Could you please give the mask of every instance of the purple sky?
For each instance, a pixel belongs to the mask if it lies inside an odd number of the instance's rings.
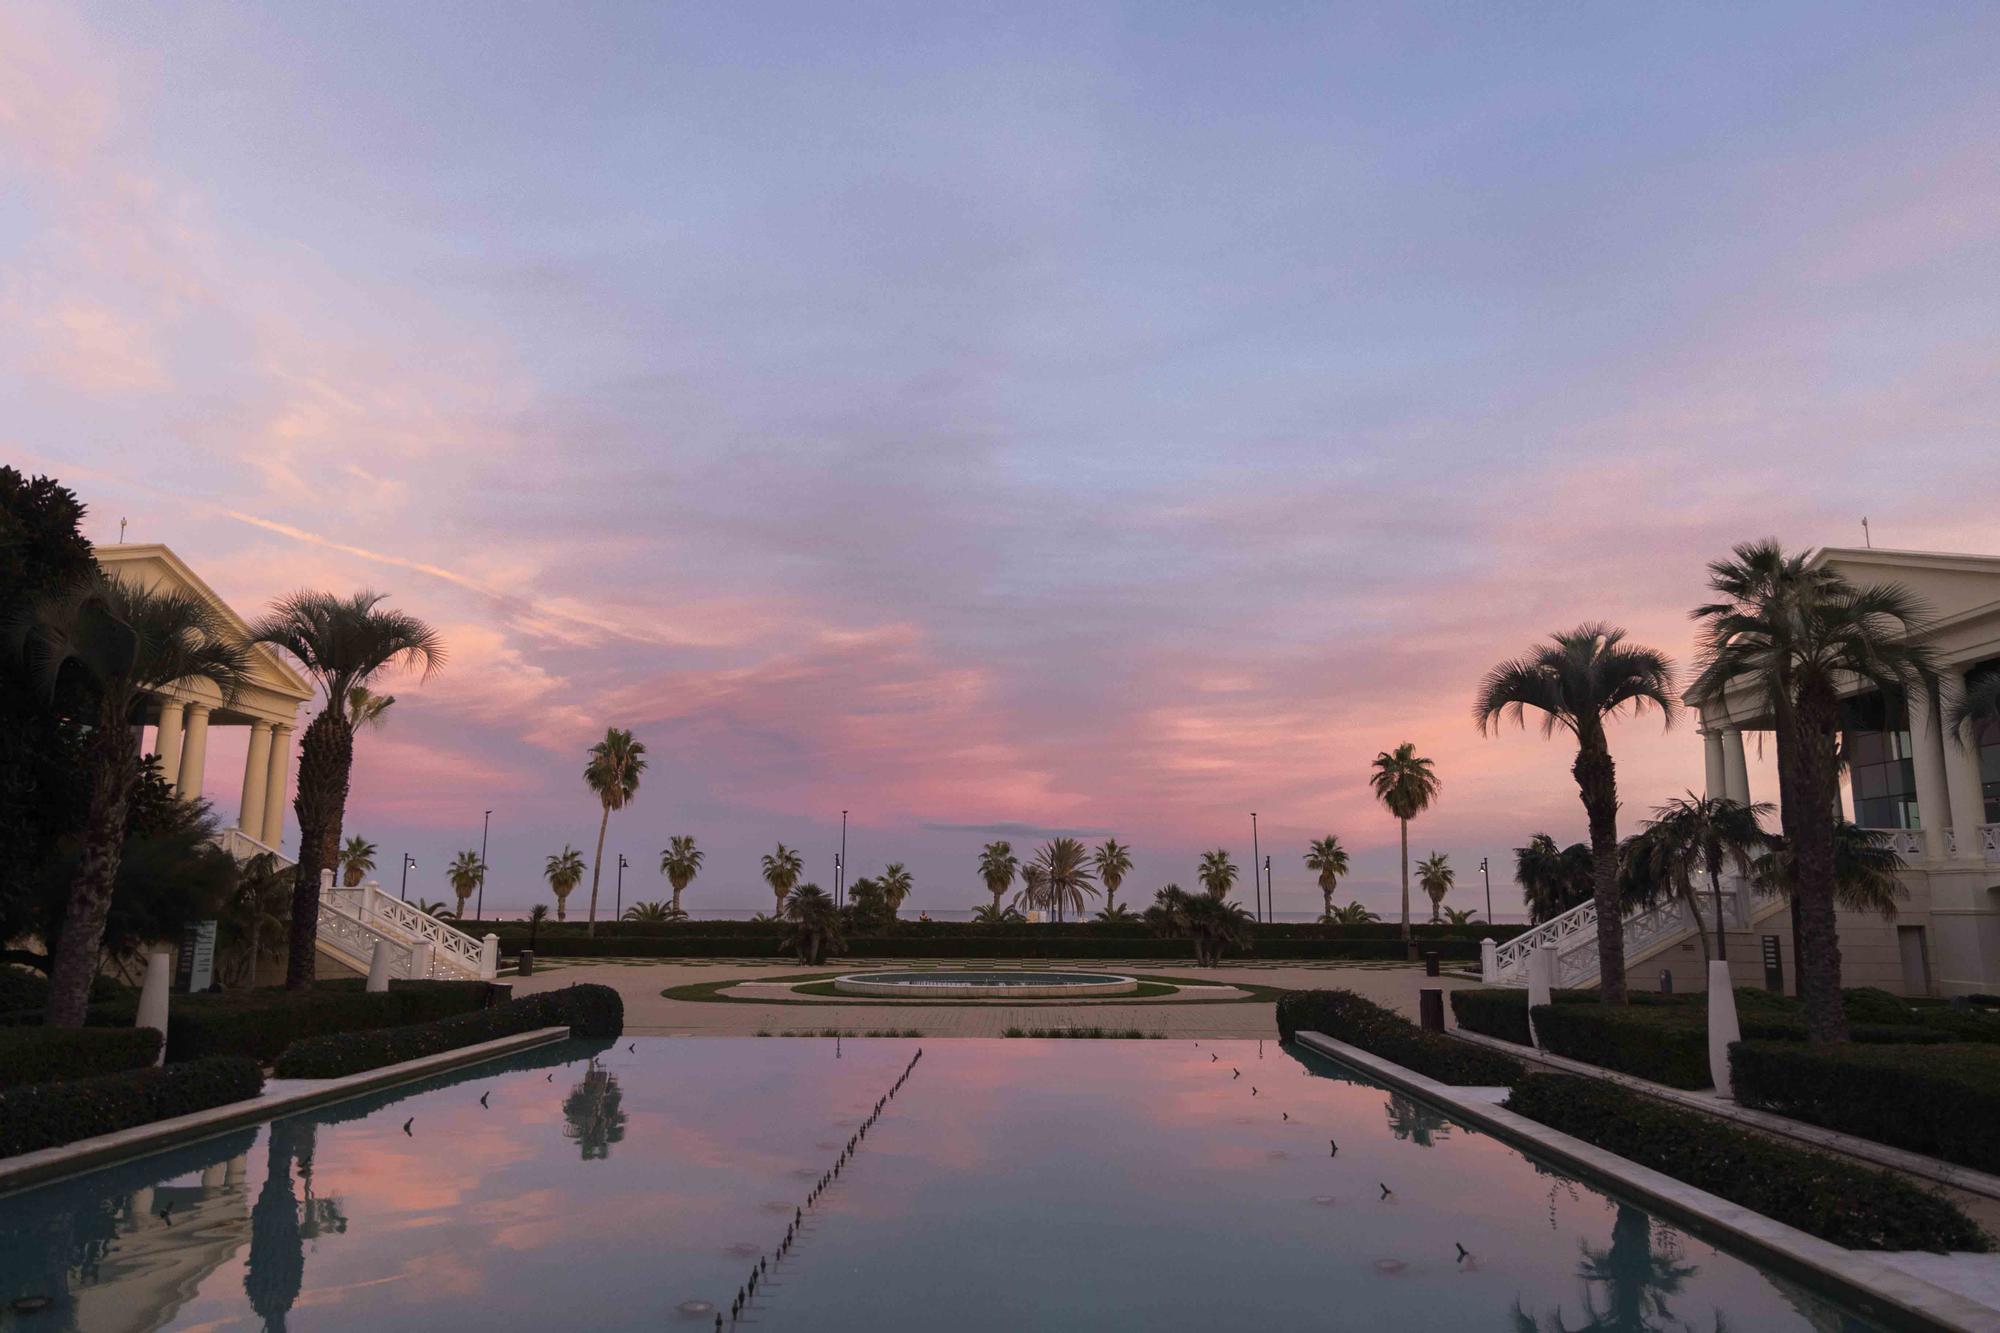
[[[783,838],[827,881],[842,806],[857,871],[908,860],[920,909],[976,902],[973,855],[992,830],[1113,832],[1136,847],[1135,905],[1219,842],[1249,863],[1249,810],[1260,810],[1282,909],[1315,905],[1302,844],[1332,830],[1357,853],[1352,892],[1379,909],[1393,901],[1395,825],[1366,795],[1367,761],[1405,739],[1438,759],[1446,797],[1413,831],[1413,850],[1451,852],[1470,906],[1477,865],[1538,831],[1583,836],[1565,748],[1527,733],[1480,739],[1468,711],[1480,673],[1551,630],[1602,617],[1685,659],[1703,562],[1742,538],[1857,545],[1865,512],[1881,546],[1992,551],[2000,471],[1999,10],[1983,5],[1551,10],[1546,18],[1404,5],[1315,18],[1310,7],[1015,6],[975,19],[934,6],[159,5],[8,6],[0,37],[0,458],[63,477],[92,505],[92,536],[168,542],[245,612],[294,587],[379,587],[444,630],[454,660],[363,741],[349,823],[443,897],[442,866],[496,809],[490,898],[527,905],[547,852],[595,839],[582,750],[608,723],[636,728],[655,764],[609,844],[638,863],[626,900],[664,893],[653,866],[668,833],[693,832],[710,854],[691,906],[765,906],[755,857]],[[1701,778],[1698,741],[1644,719],[1615,731],[1628,820]],[[211,794],[233,812],[231,737],[217,745]]]

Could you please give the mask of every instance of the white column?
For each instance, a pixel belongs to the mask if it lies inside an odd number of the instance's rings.
[[[159,770],[170,786],[177,786],[183,747],[183,723],[185,703],[177,700],[161,700],[159,708],[156,749],[159,760]]]
[[[1727,961],[1711,960],[1708,966],[1707,988],[1708,1050],[1712,1082],[1717,1093],[1726,1098],[1733,1098],[1733,1083],[1729,1058],[1729,1047],[1740,1039],[1740,1029],[1729,967]]]
[[[173,973],[173,955],[165,951],[155,951],[149,955],[135,1022],[136,1027],[152,1027],[161,1033],[162,1045],[156,1064],[163,1063],[169,1018],[169,995]]]
[[[260,840],[273,849],[281,849],[284,829],[287,786],[289,776],[291,727],[280,724],[273,729],[267,775],[264,812]]]
[[[1945,832],[1951,821],[1947,792],[1943,741],[1935,698],[1922,691],[1911,691],[1908,698],[1907,724],[1911,736],[1914,779],[1924,857],[1929,860],[1943,859],[1946,854]]]
[[[182,798],[192,800],[201,797],[205,774],[205,756],[210,708],[202,703],[190,703],[186,706],[184,743],[182,747],[176,791]]]
[[[1551,1004],[1553,980],[1556,967],[1556,948],[1552,945],[1540,945],[1530,949],[1526,962],[1528,987],[1529,1026],[1532,1044],[1539,1050],[1541,1046],[1534,1024],[1533,1009]]]
[[[1481,943],[1481,980],[1488,985],[1494,984],[1498,979],[1497,944],[1492,938],[1482,938]]]
[[[259,720],[253,723],[246,757],[238,828],[253,838],[261,838],[265,793],[268,775],[271,723]]]
[[[1955,860],[1983,862],[1980,830],[1986,819],[1979,761],[1979,749],[1971,727],[1967,726],[1946,740],[1943,747],[1951,821],[1955,844]],[[1950,693],[1962,693],[1965,687],[1964,673],[1957,673]]]
[[[1703,728],[1700,733],[1704,741],[1705,795],[1710,800],[1724,800],[1728,794],[1723,741],[1719,731]]]
[[[1742,731],[1736,728],[1727,728],[1723,733],[1723,741],[1725,768],[1725,795],[1732,801],[1746,805],[1750,804],[1747,762]]]

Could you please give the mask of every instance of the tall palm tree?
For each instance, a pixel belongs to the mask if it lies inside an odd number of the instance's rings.
[[[1010,843],[1003,839],[986,844],[982,849],[978,863],[979,873],[985,888],[993,897],[992,909],[996,917],[1002,913],[1001,900],[1011,886],[1019,865]]]
[[[888,864],[878,882],[883,900],[892,916],[897,912],[912,890],[914,878],[902,862]]]
[[[1349,873],[1349,856],[1335,835],[1329,834],[1310,845],[1304,860],[1307,868],[1315,872],[1323,895],[1323,916],[1330,919],[1333,914],[1333,895],[1340,877]]]
[[[1417,872],[1420,886],[1432,903],[1432,925],[1440,922],[1440,908],[1444,897],[1455,884],[1455,873],[1449,863],[1449,856],[1435,851],[1417,865]]]
[[[799,852],[779,842],[773,852],[762,857],[762,876],[774,893],[777,911],[782,914],[787,898],[799,881],[803,872],[803,861]]]
[[[675,835],[670,837],[668,847],[661,852],[660,870],[669,880],[672,891],[672,906],[675,911],[681,911],[681,898],[685,889],[697,876],[704,858],[692,835]]]
[[[320,871],[336,864],[352,767],[354,728],[347,709],[351,691],[393,668],[414,667],[426,678],[444,664],[445,651],[435,630],[416,617],[381,607],[386,595],[366,590],[348,597],[303,590],[273,604],[272,611],[250,628],[250,639],[287,653],[317,688],[323,707],[302,734],[294,805],[299,827],[299,857],[295,872],[286,985],[291,989],[309,988],[314,978]]]
[[[1158,890],[1154,904],[1145,915],[1157,928],[1172,936],[1190,938],[1195,946],[1197,966],[1213,966],[1229,947],[1246,947],[1251,940],[1254,920],[1248,911],[1212,892],[1189,894],[1173,884]]]
[[[455,915],[464,918],[466,902],[479,887],[484,875],[486,867],[476,851],[466,850],[458,854],[447,870],[448,879],[456,897]]]
[[[629,729],[608,728],[604,738],[593,746],[583,775],[587,786],[597,797],[601,806],[600,830],[595,858],[591,868],[592,885],[586,933],[593,936],[601,875],[603,851],[610,813],[625,807],[634,798],[647,765],[645,744],[637,741]]]
[[[1093,864],[1097,878],[1105,890],[1105,913],[1115,912],[1115,896],[1125,876],[1131,872],[1133,865],[1130,848],[1108,837],[1093,854]]]
[[[1539,712],[1544,738],[1564,729],[1574,737],[1578,752],[1571,768],[1588,818],[1599,926],[1597,933],[1601,996],[1605,1003],[1624,1003],[1626,996],[1623,930],[1618,894],[1617,794],[1614,764],[1606,735],[1606,723],[1627,708],[1636,716],[1650,706],[1659,709],[1665,726],[1671,727],[1679,708],[1671,659],[1656,650],[1626,643],[1623,628],[1588,622],[1533,648],[1527,656],[1496,665],[1481,683],[1473,712],[1482,735],[1510,718],[1525,727],[1528,710]]]
[[[1020,867],[1022,888],[1016,900],[1023,906],[1031,910],[1049,910],[1051,906],[1048,891],[1047,873],[1041,865],[1033,860]]]
[[[1715,958],[1726,961],[1726,940],[1722,916],[1720,877],[1726,860],[1734,864],[1741,873],[1750,873],[1753,858],[1769,846],[1759,820],[1774,810],[1767,802],[1747,806],[1729,799],[1698,796],[1691,791],[1656,808],[1647,829],[1656,832],[1668,852],[1675,877],[1683,884],[1691,884],[1695,870],[1705,874],[1710,884],[1715,920]]]
[[[845,947],[839,913],[830,896],[816,885],[808,883],[796,886],[788,892],[777,915],[786,927],[786,947],[791,948],[803,965],[816,966],[828,955],[840,952]]]
[[[355,685],[347,693],[347,716],[350,727],[356,733],[368,727],[378,727],[382,725],[387,711],[396,701],[395,696],[374,694],[366,685]]]
[[[545,865],[545,877],[557,901],[556,918],[559,922],[566,920],[566,899],[581,881],[585,868],[580,852],[566,844],[561,853],[548,855]]]
[[[1197,871],[1197,878],[1211,897],[1220,900],[1226,898],[1233,886],[1239,872],[1226,849],[1216,848],[1202,854]]]
[[[1411,943],[1408,824],[1435,801],[1442,787],[1431,760],[1417,755],[1413,743],[1404,742],[1393,751],[1380,752],[1372,764],[1370,783],[1375,796],[1399,821],[1401,841],[1402,923],[1401,937],[1406,949]]]
[[[375,856],[378,850],[376,845],[357,835],[348,838],[343,844],[338,857],[338,865],[343,870],[343,885],[350,888],[359,886],[376,867]]]
[[[1796,865],[1795,907],[1800,994],[1805,1006],[1809,1041],[1822,1044],[1846,1039],[1836,921],[1835,831],[1841,689],[1857,679],[1886,691],[1938,692],[1938,674],[1930,649],[1911,640],[1929,617],[1924,604],[1897,584],[1858,586],[1827,566],[1813,567],[1805,555],[1787,555],[1774,540],[1737,545],[1730,558],[1710,563],[1710,586],[1719,599],[1692,612],[1702,624],[1700,669],[1691,693],[1705,702],[1719,700],[1732,684],[1746,685],[1770,711],[1777,743],[1780,825]]]
[[[131,795],[140,777],[140,754],[133,724],[148,693],[172,685],[207,684],[232,702],[246,680],[249,653],[205,600],[185,592],[143,590],[94,571],[22,609],[9,634],[27,669],[51,701],[62,678],[83,681],[86,713],[77,719],[88,727],[82,750],[89,791],[78,862],[52,953],[47,1021],[50,1026],[81,1027],[122,857]]]
[[[1077,838],[1059,837],[1041,847],[1037,854],[1035,864],[1042,874],[1043,894],[1057,921],[1066,920],[1072,912],[1081,916],[1085,894],[1095,896],[1096,887],[1087,849]]]

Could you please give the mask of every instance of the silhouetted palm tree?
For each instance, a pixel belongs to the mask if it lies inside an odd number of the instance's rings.
[[[626,806],[634,798],[647,765],[645,744],[635,740],[631,730],[608,728],[603,739],[593,746],[583,776],[587,786],[598,799],[601,806],[600,830],[595,859],[591,868],[592,888],[587,919],[587,934],[594,935],[595,919],[609,814]]]
[[[1188,894],[1173,884],[1158,891],[1154,905],[1147,914],[1156,927],[1171,935],[1190,938],[1195,946],[1197,966],[1213,966],[1228,949],[1247,947],[1252,938],[1253,918],[1247,910],[1212,893]]]
[[[350,888],[359,886],[376,867],[375,856],[378,850],[376,845],[357,835],[348,838],[343,845],[337,861],[343,873],[343,884]]]
[[[1515,849],[1517,879],[1529,910],[1531,924],[1538,925],[1590,901],[1594,893],[1593,863],[1590,847],[1582,842],[1560,848],[1546,832],[1532,835],[1527,845]]]
[[[180,591],[152,592],[94,572],[28,605],[9,628],[13,646],[48,698],[54,700],[59,677],[84,681],[89,713],[75,720],[88,728],[81,749],[90,787],[78,861],[52,955],[46,1022],[52,1027],[82,1026],[125,842],[130,797],[141,772],[135,724],[147,693],[174,684],[206,683],[232,702],[247,678],[248,652],[206,600]]]
[[[547,856],[545,864],[545,876],[556,899],[556,920],[566,920],[566,899],[580,882],[585,868],[579,851],[566,844],[560,853]]]
[[[1769,846],[1759,820],[1774,809],[1768,802],[1747,806],[1729,799],[1697,796],[1690,790],[1685,796],[1674,798],[1656,808],[1646,827],[1658,839],[1673,878],[1691,897],[1694,872],[1705,873],[1711,890],[1715,921],[1715,958],[1726,961],[1726,941],[1722,915],[1720,877],[1726,860],[1734,864],[1741,873],[1749,874],[1753,859]]]
[[[1402,940],[1406,947],[1411,943],[1410,917],[1408,823],[1429,807],[1441,791],[1441,783],[1435,773],[1431,759],[1416,755],[1414,744],[1405,742],[1392,752],[1380,752],[1373,762],[1370,780],[1372,789],[1378,800],[1399,820],[1402,897]]]
[[[1455,873],[1449,863],[1448,855],[1433,851],[1432,855],[1419,863],[1417,869],[1420,886],[1431,901],[1433,910],[1431,921],[1434,925],[1440,921],[1440,908],[1443,898],[1455,884]]]
[[[1794,858],[1800,994],[1805,1004],[1809,1039],[1816,1043],[1845,1041],[1847,1023],[1841,999],[1841,968],[1836,926],[1835,837],[1841,690],[1857,678],[1883,690],[1937,694],[1940,680],[1929,648],[1911,640],[1929,617],[1924,604],[1898,585],[1856,586],[1837,572],[1802,555],[1786,555],[1774,540],[1736,546],[1731,558],[1710,563],[1710,586],[1721,598],[1692,612],[1702,624],[1701,668],[1690,694],[1704,702],[1718,700],[1732,684],[1744,685],[1771,710],[1777,742],[1781,829]]]
[[[1106,914],[1115,908],[1115,896],[1125,876],[1131,872],[1133,865],[1130,848],[1108,837],[1094,853],[1093,863],[1097,879],[1105,888]]]
[[[1844,910],[1877,914],[1887,921],[1897,915],[1900,903],[1909,896],[1898,874],[1907,868],[1907,861],[1895,850],[1890,832],[1864,828],[1842,818],[1834,828],[1835,902]],[[1754,861],[1750,870],[1757,883],[1791,897],[1797,894],[1797,872],[1788,841],[1781,835],[1765,837],[1766,851]]]
[[[1525,726],[1527,710],[1539,711],[1545,738],[1561,729],[1570,732],[1578,746],[1572,769],[1587,816],[1593,856],[1594,890],[1600,925],[1597,932],[1601,997],[1605,1003],[1623,1003],[1626,998],[1624,942],[1618,896],[1617,796],[1615,770],[1606,735],[1606,723],[1628,707],[1636,716],[1650,705],[1660,711],[1665,725],[1671,727],[1679,708],[1670,658],[1653,649],[1625,644],[1625,630],[1603,624],[1584,624],[1535,647],[1527,656],[1497,665],[1481,683],[1474,711],[1481,734],[1510,718]]]
[[[911,873],[902,862],[888,864],[879,880],[883,901],[892,918],[912,891],[913,881]]]
[[[1323,895],[1323,917],[1330,919],[1334,914],[1333,897],[1340,877],[1349,873],[1349,856],[1335,835],[1330,834],[1310,844],[1303,863],[1314,872]]]
[[[1202,854],[1197,871],[1197,878],[1207,892],[1218,900],[1225,899],[1233,887],[1240,870],[1231,859],[1227,849],[1217,848]]]
[[[1001,911],[1001,900],[1012,885],[1019,864],[1008,841],[1000,840],[985,844],[979,858],[979,873],[985,888],[993,897],[992,909],[997,916]]]
[[[1360,925],[1378,922],[1380,917],[1356,900],[1337,908],[1329,907],[1324,917],[1325,922],[1337,925]]]
[[[761,863],[762,876],[773,891],[778,912],[782,914],[789,894],[798,883],[803,872],[803,861],[798,851],[788,848],[780,841],[772,853],[763,855]]]
[[[275,602],[269,614],[250,628],[250,639],[286,652],[318,689],[323,708],[302,734],[294,804],[299,831],[286,985],[292,989],[310,988],[315,974],[320,871],[336,864],[352,768],[354,729],[347,706],[352,689],[367,686],[381,671],[402,666],[418,667],[425,679],[444,664],[445,651],[435,630],[415,617],[380,607],[386,595],[365,590],[347,598],[304,590]]]
[[[1087,850],[1080,841],[1072,837],[1059,837],[1046,844],[1038,852],[1034,866],[1042,873],[1041,890],[1057,921],[1065,920],[1072,912],[1081,915],[1085,895],[1095,895],[1096,888]]]
[[[691,834],[670,836],[668,847],[661,852],[660,872],[668,878],[672,891],[672,908],[680,912],[682,893],[697,876],[704,858]]]
[[[800,885],[789,891],[778,917],[786,925],[785,942],[803,965],[817,966],[827,955],[840,952],[844,947],[839,913],[830,896],[816,885],[808,883]]]
[[[351,729],[357,733],[365,728],[382,726],[387,710],[397,702],[394,695],[375,695],[364,684],[351,687],[347,694],[347,717]]]
[[[1020,867],[1022,887],[1017,897],[1017,903],[1021,906],[1034,911],[1048,910],[1049,906],[1046,871],[1036,863],[1031,861]]]
[[[621,919],[635,923],[662,924],[685,918],[686,913],[666,902],[646,901],[636,903],[626,908]]]
[[[448,868],[448,879],[456,897],[455,915],[464,918],[466,902],[479,887],[486,869],[477,852],[467,850],[459,853]]]
[[[612,1071],[598,1068],[593,1058],[582,1079],[564,1099],[565,1137],[579,1144],[581,1161],[608,1160],[611,1147],[623,1140],[628,1118],[622,1110],[622,1092]]]

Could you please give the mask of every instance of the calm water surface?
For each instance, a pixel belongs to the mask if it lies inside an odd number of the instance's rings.
[[[1274,1329],[1705,1330],[1871,1329],[1826,1300],[1319,1059],[1269,1042],[935,1041],[749,1308],[742,1330],[1270,1330]],[[52,1297],[39,1314],[0,1313],[4,1330],[712,1329],[759,1255],[773,1252],[807,1191],[919,1046],[916,1040],[638,1039],[604,1048],[565,1044],[0,1200],[0,1298]]]

